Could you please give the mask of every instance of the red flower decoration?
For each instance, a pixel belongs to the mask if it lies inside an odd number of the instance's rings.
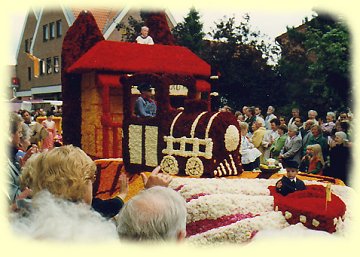
[[[285,212],[290,212],[292,215],[287,220],[289,224],[295,224],[300,222],[300,215],[306,216],[306,222],[304,224],[307,228],[326,231],[332,233],[336,231],[336,224],[334,224],[334,219],[343,218],[346,210],[346,204],[337,196],[331,193],[331,201],[327,202],[327,208],[326,205],[326,196],[325,187],[321,185],[308,185],[306,190],[298,191],[291,193],[286,196],[283,196],[276,192],[275,186],[269,186],[270,193],[274,198],[274,207],[279,209],[285,216]],[[319,226],[314,226],[313,219],[319,222]]]

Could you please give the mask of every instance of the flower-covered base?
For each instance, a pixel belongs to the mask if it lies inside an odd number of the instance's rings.
[[[278,179],[228,179],[174,178],[169,187],[177,191],[186,199],[187,213],[187,240],[197,245],[235,243],[245,243],[265,235],[267,231],[274,231],[284,235],[299,230],[298,224],[302,226],[302,233],[313,234],[320,236],[331,236],[331,234],[344,234],[347,227],[351,226],[351,211],[348,210],[352,189],[345,186],[333,185],[331,199],[327,206],[327,210],[320,208],[325,207],[325,190],[324,183],[304,180],[308,190],[295,192],[284,197],[276,193],[274,185]],[[296,227],[290,224],[297,224]]]

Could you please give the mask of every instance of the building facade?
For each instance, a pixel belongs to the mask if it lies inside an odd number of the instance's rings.
[[[68,29],[73,23],[79,14],[84,8],[72,8],[60,6],[57,9],[41,8],[40,10],[30,9],[27,14],[17,52],[16,77],[19,85],[15,89],[15,96],[22,100],[46,99],[47,100],[62,100],[61,91],[62,91],[61,82],[61,50],[64,37]],[[122,8],[91,8],[87,9],[92,13],[100,30],[103,34],[106,40],[123,41],[125,36],[124,31],[116,29],[116,25],[121,22],[126,24],[130,16],[140,20],[140,10],[131,9],[127,6]],[[169,27],[172,29],[175,25],[175,20],[169,12],[165,11]],[[35,57],[38,61],[31,59]]]

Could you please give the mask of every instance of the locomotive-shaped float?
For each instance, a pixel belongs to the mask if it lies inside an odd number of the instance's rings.
[[[123,157],[126,170],[134,172],[151,168],[160,165],[163,172],[174,175],[186,175],[194,177],[207,177],[235,175],[242,172],[239,151],[241,137],[238,123],[231,113],[210,111],[209,101],[196,99],[195,79],[190,76],[181,76],[146,74],[140,74],[124,76],[120,79],[124,89],[123,98],[124,105],[129,107],[124,111],[123,130]],[[133,111],[131,100],[131,91],[133,87],[145,82],[150,84],[155,90],[155,100],[157,104],[157,112],[155,117],[148,117],[142,118],[136,117]],[[178,109],[171,108],[169,96],[169,86],[180,84],[188,89],[188,96],[184,103],[184,108]]]
[[[64,110],[63,114],[64,128],[64,142],[78,145],[93,159],[123,158],[126,171],[134,173],[150,170],[159,164],[164,172],[171,174],[205,177],[236,175],[242,172],[239,150],[240,144],[240,131],[238,123],[232,113],[210,112],[210,84],[211,66],[185,47],[170,45],[144,45],[133,43],[104,40],[90,12],[82,12],[69,29],[63,41],[62,56],[62,77]],[[157,104],[156,117],[140,118],[134,115],[134,105],[139,93],[136,87],[142,83],[149,83],[155,90],[155,100]],[[187,91],[179,95],[172,89],[179,86]]]

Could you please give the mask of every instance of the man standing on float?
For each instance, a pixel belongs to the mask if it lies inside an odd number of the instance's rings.
[[[145,26],[144,25],[141,29],[141,35],[140,35],[136,38],[136,42],[140,44],[144,44],[153,45],[154,43],[152,37],[148,35],[149,31],[149,28]]]

